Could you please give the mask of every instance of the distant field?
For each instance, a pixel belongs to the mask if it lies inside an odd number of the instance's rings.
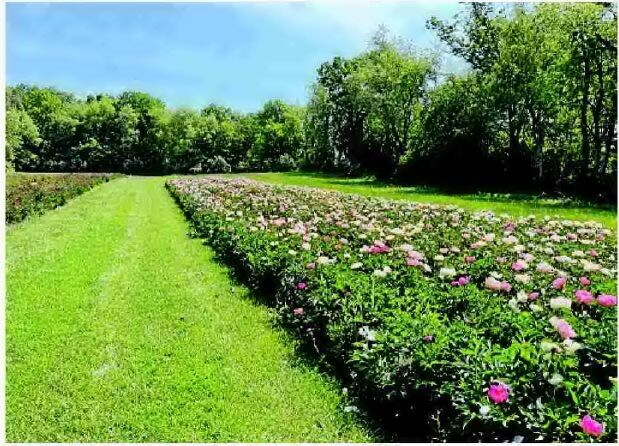
[[[552,217],[556,216],[564,219],[585,220],[595,220],[610,228],[616,229],[616,217],[617,211],[615,207],[594,205],[572,200],[551,199],[522,194],[497,194],[493,193],[457,194],[450,194],[425,187],[414,186],[406,187],[394,186],[367,178],[346,178],[332,175],[305,173],[252,173],[241,175],[246,177],[270,183],[324,188],[363,195],[441,204],[446,205],[450,204],[473,210],[491,210],[498,214],[503,213],[518,216],[536,215],[542,217],[548,215]]]

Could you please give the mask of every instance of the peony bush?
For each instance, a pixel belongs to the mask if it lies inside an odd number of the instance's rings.
[[[170,179],[166,185],[192,223],[195,233],[206,240],[227,263],[279,311],[282,321],[298,333],[337,372],[352,395],[356,395],[396,439],[516,441],[611,441],[617,435],[617,359],[616,234],[597,223],[553,219],[517,218],[485,212],[468,212],[456,207],[369,198],[316,189],[268,185],[244,179]]]
[[[7,176],[6,195],[6,223],[14,223],[19,222],[32,215],[39,215],[51,209],[64,205],[66,201],[87,191],[100,184],[118,176],[117,174],[12,174]]]

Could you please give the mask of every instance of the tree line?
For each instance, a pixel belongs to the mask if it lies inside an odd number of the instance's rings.
[[[302,123],[303,109],[275,100],[267,102],[259,113],[243,115],[223,106],[209,105],[198,112],[192,109],[169,110],[161,100],[142,92],[125,92],[117,96],[100,94],[81,100],[70,94],[53,89],[22,85],[7,88],[7,162],[17,170],[32,171],[74,171],[138,173],[142,174],[218,172],[229,172],[233,170],[294,170],[303,144]]]
[[[7,164],[18,170],[55,171],[112,171],[142,173],[312,170],[374,175],[387,180],[460,188],[491,188],[560,191],[609,200],[616,198],[617,152],[617,14],[614,3],[496,5],[473,3],[449,22],[431,18],[427,23],[450,52],[469,67],[465,74],[441,73],[440,55],[418,50],[408,42],[391,37],[385,29],[378,30],[366,51],[352,58],[336,57],[320,66],[306,107],[293,106],[278,100],[269,101],[257,113],[241,113],[212,104],[200,110],[167,108],[163,102],[143,92],[126,92],[117,96],[97,95],[82,99],[56,89],[21,85],[7,88]]]

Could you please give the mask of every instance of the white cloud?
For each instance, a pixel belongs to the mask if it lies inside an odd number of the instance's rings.
[[[315,38],[322,39],[345,40],[348,45],[352,44],[358,49],[363,48],[380,25],[385,25],[395,34],[411,39],[420,46],[426,46],[433,37],[425,27],[426,20],[433,14],[448,19],[459,10],[460,6],[455,2],[424,2],[337,0],[326,1],[322,0],[303,3],[281,3],[253,4],[253,12],[264,17],[276,25],[294,29],[308,34],[316,33]]]

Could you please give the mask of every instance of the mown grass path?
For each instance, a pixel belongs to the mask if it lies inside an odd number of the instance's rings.
[[[181,442],[249,441],[372,441],[368,431],[342,409],[341,389],[315,369],[295,359],[293,344],[285,333],[272,327],[268,310],[248,299],[243,288],[232,285],[225,270],[214,261],[212,251],[186,235],[188,225],[163,186],[163,178],[124,178],[106,184],[41,217],[8,229],[7,238],[7,339],[6,428],[8,442],[45,441],[116,441]]]

